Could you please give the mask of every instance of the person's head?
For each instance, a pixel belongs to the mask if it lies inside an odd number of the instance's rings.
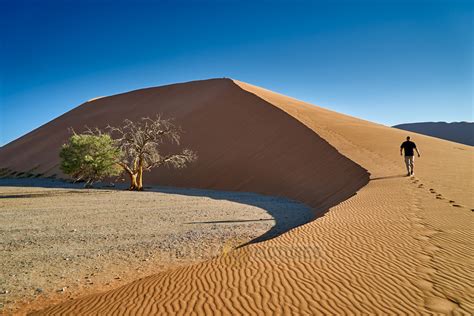
[[[406,139],[408,142],[410,140],[410,136],[407,136]]]

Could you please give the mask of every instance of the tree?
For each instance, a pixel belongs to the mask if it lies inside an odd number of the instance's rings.
[[[147,118],[143,118],[139,121],[135,122],[130,120],[125,120],[123,127],[113,127],[109,126],[108,129],[122,153],[121,159],[117,162],[130,177],[130,190],[143,190],[143,171],[149,171],[154,168],[166,165],[176,168],[184,168],[191,162],[197,159],[196,153],[188,149],[184,149],[181,153],[166,154],[162,154],[159,148],[160,145],[166,142],[173,143],[179,145],[180,139],[181,129],[173,124],[171,120],[167,119],[163,119],[158,115],[155,119]]]
[[[60,153],[61,162],[60,167],[63,172],[69,175],[77,181],[83,180],[86,181],[85,187],[90,187],[93,183],[110,176],[115,176],[121,173],[121,169],[116,162],[120,160],[121,152],[110,135],[100,133],[94,134],[90,133],[86,134],[76,134],[73,130],[73,134],[70,138],[67,143],[62,146]]]

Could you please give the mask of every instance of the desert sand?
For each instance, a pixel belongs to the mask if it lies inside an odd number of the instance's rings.
[[[184,144],[198,151],[201,159],[185,172],[157,171],[146,175],[145,181],[156,184],[237,191],[249,191],[291,198],[311,206],[318,218],[269,240],[251,244],[204,262],[156,274],[107,292],[91,295],[41,310],[40,314],[199,314],[350,314],[439,313],[472,314],[474,310],[473,275],[473,147],[411,133],[423,156],[416,159],[415,177],[404,177],[405,169],[398,150],[407,132],[347,116],[241,82],[228,79],[215,79],[134,91],[86,103],[1,149],[0,166],[29,175],[59,175],[57,149],[67,137],[67,126],[79,130],[84,124],[101,126],[118,123],[124,118],[134,119],[159,113],[175,117],[185,130]]]
[[[307,206],[293,201],[250,193],[155,187],[139,193],[107,188],[101,189],[81,189],[82,185],[44,179],[0,179],[0,247],[2,254],[0,269],[0,313],[21,313],[55,301],[59,302],[87,294],[111,289],[151,274],[212,258],[269,233],[276,234],[307,222],[313,218],[313,213]]]

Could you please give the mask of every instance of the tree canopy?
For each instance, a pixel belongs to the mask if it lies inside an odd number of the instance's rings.
[[[117,161],[120,160],[121,152],[110,135],[104,134],[92,135],[94,134],[77,134],[74,132],[67,143],[62,146],[60,153],[61,162],[60,167],[63,172],[69,175],[76,181],[82,180],[86,182],[86,186],[90,186],[95,182],[99,181],[106,177],[119,175],[122,169],[117,165]]]

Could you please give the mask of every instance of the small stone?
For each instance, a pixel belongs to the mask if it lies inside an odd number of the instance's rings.
[[[10,292],[7,290],[2,290],[1,289],[0,294],[7,294]]]
[[[41,288],[36,288],[35,292],[38,293],[42,293],[43,291],[43,289]]]
[[[64,287],[58,290],[57,291],[57,292],[61,292],[61,293],[66,291],[66,287]]]

